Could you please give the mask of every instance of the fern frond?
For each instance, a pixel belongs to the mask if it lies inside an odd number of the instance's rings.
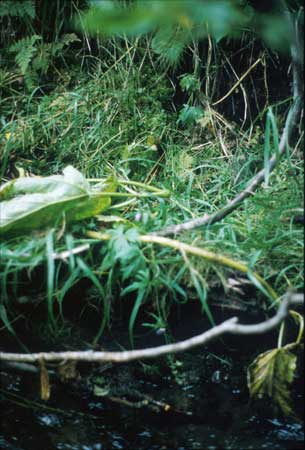
[[[25,48],[33,46],[36,42],[36,41],[41,39],[41,36],[34,34],[34,35],[19,40],[10,46],[9,49],[10,52],[16,52],[23,51]]]
[[[35,45],[36,42],[42,38],[38,35],[32,35],[32,36],[20,40],[10,46],[9,51],[17,53],[15,57],[16,62],[20,68],[22,74],[25,74],[33,58],[33,55],[37,52],[37,48]]]
[[[8,16],[13,17],[18,17],[22,18],[27,17],[34,19],[35,15],[35,4],[34,0],[23,0],[19,1],[15,0],[5,0],[0,3],[0,17]]]

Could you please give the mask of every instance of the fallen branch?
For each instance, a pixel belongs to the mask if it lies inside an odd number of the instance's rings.
[[[275,316],[263,322],[253,325],[243,325],[238,323],[238,318],[234,317],[220,324],[201,334],[177,343],[169,344],[157,347],[135,350],[118,352],[96,351],[76,351],[54,352],[45,352],[28,354],[24,354],[0,352],[0,361],[11,361],[32,363],[41,361],[42,360],[46,362],[65,360],[66,361],[80,361],[93,362],[110,361],[119,363],[122,362],[128,362],[134,360],[159,357],[166,354],[182,352],[207,343],[225,334],[248,335],[254,335],[266,333],[278,326],[287,316],[289,312],[289,305],[293,304],[299,304],[304,302],[304,295],[300,294],[287,293],[284,297]]]

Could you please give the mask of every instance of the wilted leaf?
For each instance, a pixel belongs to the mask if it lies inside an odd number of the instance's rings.
[[[40,363],[40,374],[41,394],[41,399],[47,401],[50,397],[50,388],[49,377],[47,369],[46,369],[44,361],[41,358]]]
[[[293,381],[296,368],[296,356],[290,352],[287,346],[285,347],[271,350],[261,354],[257,357],[249,367],[247,375],[248,379],[248,387],[250,392],[250,396],[255,399],[261,399],[265,397],[269,398],[272,402],[275,412],[280,412],[286,416],[294,416],[290,388]]]
[[[63,170],[63,175],[58,175],[47,177],[28,177],[11,180],[0,187],[0,236],[4,234],[9,235],[14,235],[23,234],[29,231],[46,226],[54,225],[64,217],[66,221],[79,220],[96,215],[109,207],[111,203],[111,197],[104,194],[116,190],[116,182],[112,179],[104,183],[91,188],[84,176],[70,165]]]
[[[70,361],[68,360],[58,365],[57,369],[57,373],[61,381],[62,382],[80,381],[80,374],[78,370],[77,369],[77,361]]]

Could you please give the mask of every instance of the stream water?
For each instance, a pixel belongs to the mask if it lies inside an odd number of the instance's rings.
[[[207,357],[196,353],[196,366],[191,371],[184,360],[184,381],[182,386],[176,383],[169,374],[165,374],[157,381],[152,381],[150,376],[137,381],[137,390],[170,406],[169,410],[154,411],[146,407],[137,408],[118,403],[105,397],[98,397],[89,391],[59,383],[53,384],[51,399],[47,402],[42,402],[39,398],[39,388],[38,375],[28,374],[18,375],[1,371],[1,417],[0,448],[10,450],[55,450],[149,449],[153,450],[230,449],[303,449],[303,426],[298,422],[280,420],[270,417],[265,417],[253,411],[248,401],[247,392],[240,385],[238,370],[214,371],[211,379],[205,380],[200,375],[200,365],[207,363]],[[104,381],[108,376],[113,379],[126,370],[126,365],[103,372]],[[128,383],[129,369],[121,379],[121,392]],[[135,399],[131,396],[117,395],[116,399]],[[136,375],[133,370],[131,376]]]
[[[121,449],[140,450],[251,449],[304,449],[304,433],[302,420],[286,420],[273,417],[267,401],[256,408],[250,403],[246,382],[246,367],[250,363],[249,356],[254,351],[248,347],[253,345],[263,351],[265,346],[270,348],[265,336],[261,342],[226,340],[208,348],[199,349],[180,354],[169,362],[167,358],[107,367],[80,367],[81,381],[65,383],[51,377],[51,398],[46,402],[40,400],[39,374],[16,372],[0,369],[0,405],[1,411],[0,450],[116,450]],[[297,406],[297,414],[301,417],[303,398],[299,388],[294,393],[294,399]],[[193,334],[197,334],[204,324],[188,317],[187,324],[191,324]],[[181,339],[192,335],[189,326],[180,327],[176,338]],[[141,339],[141,346],[160,344],[162,337],[158,336],[151,341]]]

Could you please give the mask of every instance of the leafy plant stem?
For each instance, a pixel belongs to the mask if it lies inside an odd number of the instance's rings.
[[[157,244],[172,248],[181,252],[181,253],[185,252],[195,256],[199,256],[206,260],[235,269],[243,273],[248,273],[249,269],[246,264],[234,260],[226,256],[216,253],[175,240],[161,236],[149,235],[141,235],[137,237],[140,242],[147,243]],[[256,279],[266,290],[274,300],[278,298],[277,294],[267,281],[263,279],[260,275],[253,271],[252,274]],[[95,239],[108,240],[111,238],[110,234],[91,231],[87,231],[87,236],[91,237]]]
[[[122,185],[130,185],[140,187],[146,189],[146,190],[159,193],[160,192],[167,192],[168,194],[168,191],[164,190],[162,190],[159,188],[152,186],[148,184],[136,181],[130,180],[121,179],[117,179],[117,182]],[[98,178],[87,178],[87,181],[92,182],[100,182],[104,181],[104,179]]]

